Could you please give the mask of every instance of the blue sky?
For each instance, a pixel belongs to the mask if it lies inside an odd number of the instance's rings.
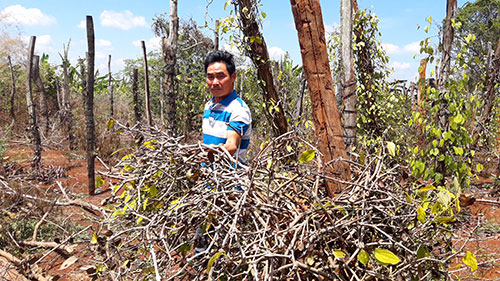
[[[86,49],[86,33],[83,27],[86,15],[93,15],[96,38],[96,66],[103,71],[107,71],[108,54],[112,54],[112,71],[119,71],[123,66],[123,60],[141,56],[140,40],[145,40],[148,50],[158,47],[158,43],[150,29],[152,18],[161,13],[168,13],[170,1],[134,0],[89,0],[85,1],[69,0],[0,0],[0,20],[18,27],[26,41],[31,35],[37,36],[37,45],[36,52],[49,54],[51,63],[60,63],[58,52],[62,53],[63,46],[71,37],[70,56],[73,62],[79,57],[84,57]],[[381,40],[391,58],[390,64],[395,70],[393,78],[415,80],[419,58],[413,59],[418,50],[418,42],[428,36],[437,35],[438,31],[437,25],[445,16],[446,0],[397,1],[393,0],[358,0],[360,9],[369,8],[380,18]],[[264,36],[271,55],[277,58],[285,52],[289,52],[294,62],[299,65],[301,61],[298,41],[289,0],[262,0],[262,9],[267,15],[264,24]],[[214,20],[229,15],[229,9],[224,10],[225,0],[179,0],[178,9],[179,17],[185,19],[192,18],[202,25],[207,21],[210,27],[214,25]],[[340,21],[339,0],[321,0],[324,24],[327,30],[332,30]],[[422,29],[428,23],[424,20],[431,15],[434,20],[428,35]],[[459,0],[458,4],[460,8],[466,1]],[[208,10],[208,18],[206,15],[208,2],[212,2]],[[207,30],[207,36],[212,36],[211,31]],[[417,30],[417,24],[422,27]]]

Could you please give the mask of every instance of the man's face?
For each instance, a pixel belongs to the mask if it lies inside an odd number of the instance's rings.
[[[207,69],[206,79],[210,92],[214,97],[217,103],[223,99],[233,91],[234,82],[236,78],[236,72],[230,75],[224,62],[214,62],[209,65]]]

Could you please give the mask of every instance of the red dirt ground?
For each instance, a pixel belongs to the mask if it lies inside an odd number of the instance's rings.
[[[100,206],[102,201],[110,196],[109,187],[109,180],[105,178],[106,184],[101,188],[108,191],[95,196],[88,196],[87,181],[87,170],[85,156],[85,151],[63,151],[47,150],[42,153],[42,164],[47,165],[58,166],[64,169],[66,177],[57,179],[72,198],[78,198],[93,205]],[[88,254],[87,244],[79,244],[72,255],[79,259],[67,268],[61,269],[61,265],[71,256],[63,256],[54,252],[49,255],[39,263],[39,267],[44,275],[55,277],[53,280],[69,280],[73,281],[80,280],[91,280],[85,271],[85,267],[92,264],[92,257]],[[92,227],[84,234],[90,239],[92,234],[96,227],[95,218],[88,212],[82,210],[81,208],[73,206],[58,207],[64,216],[66,216],[76,225]],[[8,157],[8,161],[15,161],[21,166],[29,166],[33,152],[29,147],[23,144],[15,143],[9,143],[4,157]],[[0,276],[0,280],[27,280],[22,278],[11,269],[8,273],[15,274],[8,277],[4,276]],[[105,171],[105,167],[96,160],[96,171]],[[55,182],[46,188],[50,190],[59,190]],[[0,260],[0,272],[7,265]]]
[[[478,182],[472,191],[472,197],[478,199],[471,206],[465,207],[461,214],[462,218],[454,237],[455,248],[459,248],[465,243],[464,251],[458,254],[456,259],[450,268],[453,273],[454,280],[500,280],[500,263],[496,260],[500,258],[500,202],[484,202],[498,200],[495,198],[491,198],[492,190],[491,186],[495,186],[492,180],[486,179]],[[42,153],[42,163],[46,165],[59,166],[64,169],[67,177],[58,179],[66,190],[71,193],[73,197],[77,197],[100,207],[102,200],[110,196],[110,191],[91,197],[87,195],[87,173],[85,155],[85,151],[59,151],[49,150]],[[51,254],[39,264],[43,274],[57,277],[51,280],[90,280],[84,267],[90,265],[92,258],[86,248],[88,244],[80,244],[73,254],[78,259],[75,263],[64,269],[60,268],[64,261],[69,258],[56,253]],[[5,156],[21,165],[29,166],[32,151],[27,145],[16,143],[9,143]],[[62,207],[64,215],[71,217],[72,222],[84,226],[96,227],[95,220],[90,214],[77,207]],[[461,262],[463,256],[466,251],[470,251],[475,254],[479,265],[479,269],[473,272]],[[4,260],[0,259],[0,272],[7,272],[12,275],[0,275],[0,280],[27,280],[12,270],[4,270],[9,264]],[[96,170],[105,171],[104,166],[96,161]],[[47,188],[58,189],[57,185],[53,184]],[[102,189],[107,189],[109,179],[105,179],[107,184]],[[87,232],[90,240],[92,229]],[[496,189],[500,188],[496,183]]]

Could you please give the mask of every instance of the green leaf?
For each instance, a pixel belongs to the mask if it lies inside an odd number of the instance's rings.
[[[396,145],[392,142],[387,142],[387,148],[390,154],[394,157],[396,154]]]
[[[384,249],[378,248],[374,250],[374,256],[377,261],[383,265],[395,265],[401,262],[400,258],[390,251],[386,249]]]
[[[339,259],[341,258],[345,258],[346,254],[341,250],[339,249],[335,249],[337,250],[333,250],[333,253],[335,257]]]
[[[420,247],[419,248],[417,251],[417,259],[421,259],[429,256],[429,253],[426,247],[424,246]]]
[[[188,254],[192,247],[192,244],[186,243],[185,243],[180,247],[179,248],[179,252],[180,252],[184,255]]]
[[[215,262],[223,253],[225,257],[227,255],[223,252],[225,251],[219,251],[219,252],[213,255],[209,260],[207,264],[207,266],[206,271],[208,275],[210,273]]]
[[[473,271],[477,270],[478,267],[477,260],[474,254],[473,254],[469,251],[468,250],[462,261],[471,268],[471,271]]]
[[[451,201],[451,197],[449,192],[442,190],[444,191],[440,191],[438,195],[438,200],[436,201],[440,203],[444,206],[448,206]]]
[[[299,162],[304,163],[304,162],[308,162],[314,159],[315,155],[315,150],[311,149],[303,152],[299,158]]]
[[[92,244],[98,243],[97,242],[98,238],[96,233],[94,232],[92,236],[91,243]]]
[[[105,182],[100,176],[96,176],[95,179],[95,188],[99,188],[103,186]]]
[[[106,130],[111,130],[111,128],[112,128],[114,124],[114,121],[115,120],[111,119],[107,122],[106,128],[108,129]]]
[[[445,224],[455,222],[455,219],[450,217],[438,217],[436,220],[440,223]]]
[[[420,192],[424,192],[432,190],[435,190],[436,188],[437,187],[430,185],[428,185],[426,186],[417,190]]]
[[[367,262],[368,264],[370,258],[368,253],[363,249],[359,252],[359,253],[357,257],[358,261],[362,263],[363,265],[367,265]]]
[[[268,15],[264,12],[262,12],[262,17],[265,19],[267,16]]]
[[[485,167],[481,164],[479,162],[476,166],[476,170],[479,172],[481,172],[484,168]]]
[[[426,213],[424,209],[420,206],[417,209],[417,218],[419,222],[424,223],[425,223]]]

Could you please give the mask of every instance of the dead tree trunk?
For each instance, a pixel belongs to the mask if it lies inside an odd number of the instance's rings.
[[[166,129],[167,125],[167,121],[165,118],[165,105],[167,101],[166,100],[166,94],[164,88],[164,80],[162,76],[159,77],[160,96],[160,117],[162,124]],[[158,77],[155,77],[155,81],[156,79]]]
[[[32,85],[33,69],[33,61],[36,37],[31,35],[28,51],[28,66],[27,87],[26,96],[28,111],[30,118],[30,125],[33,139],[32,140],[34,151],[33,163],[32,164],[34,168],[38,168],[40,164],[41,160],[41,153],[42,149],[41,145],[41,141],[37,119],[37,115],[35,105],[33,101]]]
[[[134,115],[136,124],[139,124],[141,119],[140,104],[139,105],[140,101],[138,94],[138,69],[134,67],[133,72],[132,87],[133,97],[133,101]]]
[[[49,117],[47,105],[47,96],[40,73],[40,66],[39,68],[40,61],[40,57],[37,55],[33,55],[33,69],[32,78],[36,85],[39,93],[39,100],[40,112],[42,117],[43,123],[43,131],[46,137],[49,129]]]
[[[321,10],[319,0],[291,0],[292,10],[298,35],[305,75],[307,80],[311,97],[316,134],[319,139],[319,149],[323,155],[325,166],[325,175],[331,177],[345,181],[350,181],[350,168],[347,162],[338,159],[346,159],[347,157],[343,137],[343,131],[341,125],[340,118],[336,103],[333,80],[331,74],[325,40],[325,34]],[[334,196],[343,189],[343,185],[336,181],[331,180],[327,180],[327,195]]]
[[[439,78],[437,82],[437,88],[440,93],[441,100],[445,102],[444,96],[447,92],[445,84],[448,79],[450,71],[451,59],[451,51],[454,34],[454,29],[452,25],[452,20],[456,17],[457,7],[457,0],[447,0],[447,10],[446,17],[444,22],[443,39],[442,47],[443,47],[441,64],[439,74]],[[438,126],[440,128],[443,130],[447,127],[448,123],[448,119],[447,117],[449,113],[448,108],[448,104],[444,102],[441,106],[437,116]]]
[[[419,72],[418,88],[417,97],[416,111],[420,112],[423,117],[426,114],[425,109],[422,105],[425,99],[426,87],[426,75],[427,59],[423,58],[425,59],[421,59],[420,66],[418,70]],[[423,127],[423,123],[420,123],[418,132],[419,142],[419,146],[424,144],[424,137],[422,129]]]
[[[93,20],[92,16],[86,16],[87,38],[88,47],[87,60],[87,88],[85,100],[86,135],[87,151],[88,184],[89,190],[89,195],[95,195],[95,162],[94,164],[95,156],[95,128],[93,108],[94,98],[94,74],[95,52],[95,40]]]
[[[415,105],[415,93],[414,95],[415,89],[415,82],[411,81],[409,87],[409,92],[408,90],[410,97],[410,99],[412,107]]]
[[[164,76],[163,87],[165,99],[166,129],[168,134],[174,135],[177,129],[176,118],[176,103],[175,78],[175,73],[176,57],[179,21],[177,14],[177,4],[178,0],[170,0],[169,28],[168,37],[162,37],[162,51],[164,66]]]
[[[253,0],[238,0],[236,6],[239,12],[242,31],[250,48],[248,55],[257,68],[258,78],[263,81],[259,84],[263,92],[266,103],[268,108],[273,108],[271,119],[275,135],[280,135],[286,133],[288,130],[288,124],[284,112],[282,102],[278,94],[272,72],[269,55],[266,43],[260,30],[257,20],[257,3]]]
[[[60,82],[58,77],[56,75],[55,77],[55,82],[56,92],[57,112],[59,112],[62,108],[62,100],[61,95],[62,97]]]
[[[352,14],[353,12],[351,0],[341,0],[341,34],[340,38],[341,52],[342,78],[341,84],[343,89],[342,94],[344,126],[345,133],[344,140],[347,151],[351,151],[351,147],[355,146],[356,140],[356,86],[353,62],[352,40],[353,36],[353,19]]]
[[[219,20],[216,20],[215,22],[214,39],[214,49],[215,51],[219,49]]]
[[[450,71],[451,59],[451,51],[454,34],[454,29],[452,25],[452,20],[455,18],[457,10],[457,0],[447,0],[447,10],[446,17],[444,22],[442,47],[443,47],[441,64],[439,73],[439,77],[437,85],[439,91],[441,92],[445,91],[445,84],[448,79]]]
[[[69,145],[69,149],[72,150],[76,149],[75,137],[73,133],[73,118],[71,108],[71,99],[70,82],[70,78],[68,70],[69,64],[68,54],[69,50],[70,42],[69,40],[67,47],[63,48],[64,55],[60,55],[62,60],[62,69],[63,79],[61,100],[60,121],[62,125],[65,129]]]
[[[108,91],[110,102],[110,118],[113,119],[114,117],[114,101],[112,83],[111,62],[111,54],[109,55],[108,66]]]
[[[16,79],[14,69],[12,65],[11,58],[9,54],[8,59],[9,67],[11,74],[11,87],[10,106],[10,115],[12,120],[11,123],[13,125],[15,121],[15,106],[14,106],[16,91]]]
[[[300,77],[299,81],[300,81],[297,98],[296,100],[294,113],[293,115],[296,120],[300,120],[301,116],[302,116],[303,106],[303,99],[305,94],[306,88],[306,81],[303,70],[300,75]]]
[[[426,84],[426,75],[427,59],[421,59],[419,70],[419,77],[418,84],[419,86],[417,96],[417,103],[419,110],[421,110],[424,115],[425,115],[423,111],[425,109],[421,106],[425,98]]]
[[[142,48],[143,52],[144,70],[145,80],[145,103],[146,117],[148,122],[148,126],[152,128],[153,125],[150,106],[150,97],[149,80],[148,65],[146,48],[145,43],[145,41],[141,41]]]

